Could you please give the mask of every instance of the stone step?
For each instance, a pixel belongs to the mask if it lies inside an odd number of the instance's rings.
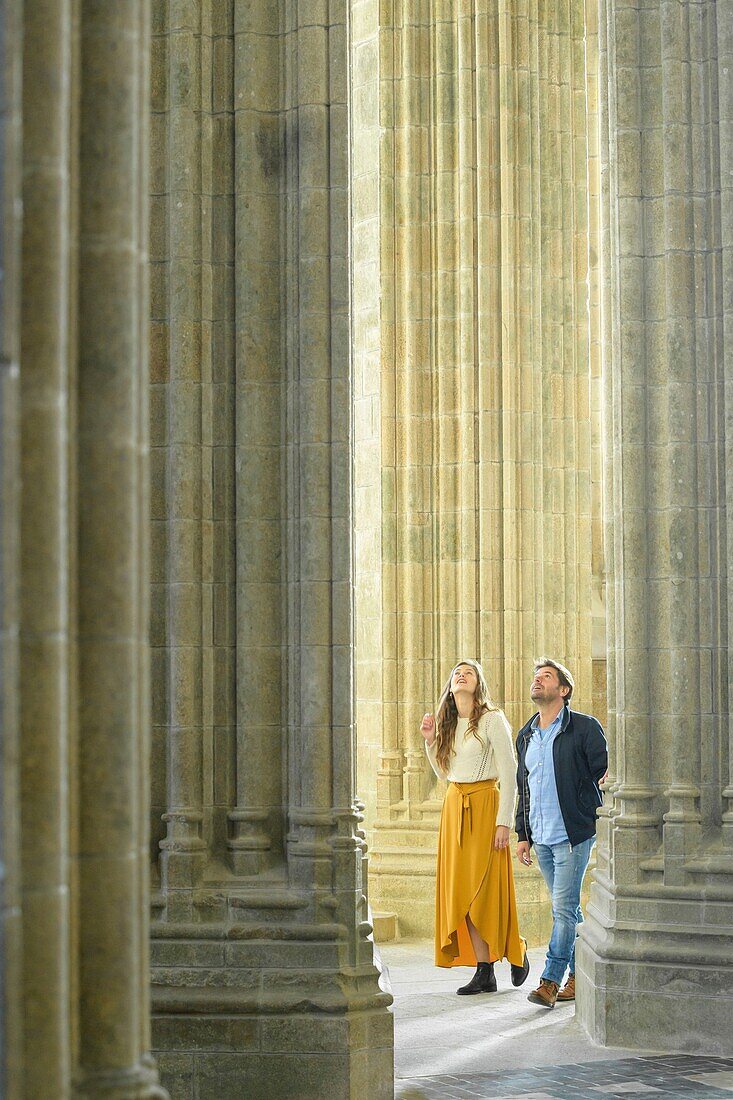
[[[374,831],[370,852],[400,849],[421,850],[435,852],[437,848],[437,828],[428,831],[400,829],[396,827],[391,829],[380,829]]]
[[[396,912],[387,912],[384,911],[372,913],[372,924],[375,943],[384,943],[396,940],[398,937],[398,918]]]

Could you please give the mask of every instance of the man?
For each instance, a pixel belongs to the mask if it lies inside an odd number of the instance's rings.
[[[567,668],[552,658],[536,659],[530,694],[539,711],[522,727],[517,737],[517,781],[519,797],[515,827],[518,835],[517,858],[524,865],[531,865],[530,850],[533,844],[541,871],[552,898],[553,927],[542,978],[527,1000],[547,1008],[575,999],[575,943],[577,926],[582,920],[580,893],[595,837],[597,808],[603,803],[599,783],[608,768],[608,751],[603,729],[594,717],[569,710],[575,682]],[[559,990],[567,970],[569,974],[565,987]]]

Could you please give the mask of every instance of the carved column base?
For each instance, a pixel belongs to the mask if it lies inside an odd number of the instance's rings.
[[[80,1100],[169,1100],[169,1094],[158,1082],[158,1075],[151,1060],[145,1059],[136,1066],[116,1071],[87,1072],[83,1074],[74,1089],[74,1097]]]
[[[380,755],[380,761],[376,784],[376,796],[377,812],[380,817],[388,816],[391,805],[401,801],[402,795],[403,760],[404,754],[400,749],[392,751],[383,751]]]
[[[722,791],[722,796],[727,805],[722,818],[722,830],[723,844],[729,851],[733,849],[733,786],[728,786]]]
[[[232,834],[227,843],[230,865],[234,873],[239,876],[250,876],[258,873],[273,864],[272,843],[269,826],[271,813],[268,809],[256,810],[236,809],[227,814]]]
[[[188,810],[167,813],[161,816],[167,827],[167,836],[159,843],[160,851],[161,887],[170,900],[179,900],[182,896],[179,892],[195,886],[200,880],[205,865],[207,852],[205,842],[200,835],[202,815],[199,811]]]
[[[374,1100],[393,1100],[393,1021],[389,1008],[392,997],[378,989],[378,973],[372,962],[354,966],[348,963],[347,929],[338,923],[312,923],[303,915],[308,903],[299,892],[281,888],[279,912],[272,907],[277,898],[263,890],[231,900],[229,921],[173,928],[160,921],[152,926],[153,1046],[162,1081],[177,1100],[240,1100],[244,1096],[308,1100],[349,1100],[358,1094]],[[368,924],[359,933],[368,936]]]
[[[659,883],[620,887],[594,881],[590,904],[578,938],[576,1014],[591,1039],[599,1044],[640,1049],[657,1049],[725,1055],[730,1054],[730,1020],[733,1013],[733,941],[729,935],[733,912],[733,895],[723,876],[712,873],[700,881],[671,889]]]

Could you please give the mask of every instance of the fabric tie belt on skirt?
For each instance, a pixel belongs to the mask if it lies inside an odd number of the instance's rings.
[[[472,829],[471,796],[476,793],[490,789],[496,788],[497,783],[496,778],[472,783],[452,783],[459,795],[461,800],[459,815],[458,835],[457,839],[459,847],[463,846],[462,841],[464,822],[467,819],[469,833]]]

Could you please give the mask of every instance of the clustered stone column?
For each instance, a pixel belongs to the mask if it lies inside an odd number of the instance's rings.
[[[154,817],[162,809],[168,826],[153,873],[160,885],[153,899],[153,1045],[165,1084],[179,1100],[265,1095],[321,1098],[325,1080],[334,1096],[392,1097],[392,1018],[371,956],[360,805],[354,797],[352,365],[350,322],[347,20],[345,5],[206,3],[154,4],[153,183],[154,468],[152,490],[155,671]],[[208,371],[220,390],[212,395],[214,462],[205,462]],[[183,521],[192,541],[181,554]],[[185,593],[186,618],[173,613]]]
[[[371,878],[374,907],[397,911],[403,932],[429,934],[432,927],[435,829],[439,807],[418,731],[420,715],[434,708],[438,686],[461,655],[482,660],[493,691],[516,729],[528,712],[527,688],[534,656],[547,650],[567,662],[577,677],[576,707],[592,710],[592,569],[600,569],[599,507],[593,558],[592,347],[598,388],[596,314],[589,297],[596,251],[591,251],[587,161],[595,123],[587,114],[585,5],[570,1],[546,9],[533,4],[380,5],[378,33],[364,16],[355,25],[355,146],[381,120],[377,221],[381,299],[376,303],[382,370],[379,399],[357,408],[357,425],[380,415],[381,489],[355,518],[366,547],[375,509],[383,514],[378,598],[370,577],[356,611],[371,617],[376,599],[381,600],[383,649],[382,708],[364,707],[361,682],[357,681],[363,768],[373,761],[374,723],[381,721],[382,750],[376,791]],[[524,928],[534,940],[544,929],[537,875],[522,876]],[[354,243],[355,289],[367,308],[370,291],[358,282],[374,221],[366,220]],[[356,332],[358,356],[371,334],[372,314],[364,312],[369,324]],[[368,482],[372,451],[357,457],[357,474]],[[369,670],[357,659],[368,697],[375,691]],[[372,203],[368,173],[360,187]],[[357,618],[357,648],[366,643]]]
[[[148,782],[147,341],[147,126],[149,11],[145,2],[115,5],[27,0],[0,15],[6,124],[3,130],[3,227],[2,392],[3,742],[2,845],[9,881],[3,884],[3,1097],[104,1097],[117,1100],[165,1098],[150,1057],[148,937]]]
[[[601,9],[602,195],[604,266],[604,362],[607,384],[607,521],[609,564],[609,696],[612,766],[599,843],[599,860],[578,956],[578,1013],[592,1037],[606,1044],[649,1047],[662,1042],[672,1049],[729,1053],[732,954],[733,864],[730,830],[729,632],[731,392],[729,280],[733,243],[731,114],[731,5],[653,2],[642,7],[610,0]]]

